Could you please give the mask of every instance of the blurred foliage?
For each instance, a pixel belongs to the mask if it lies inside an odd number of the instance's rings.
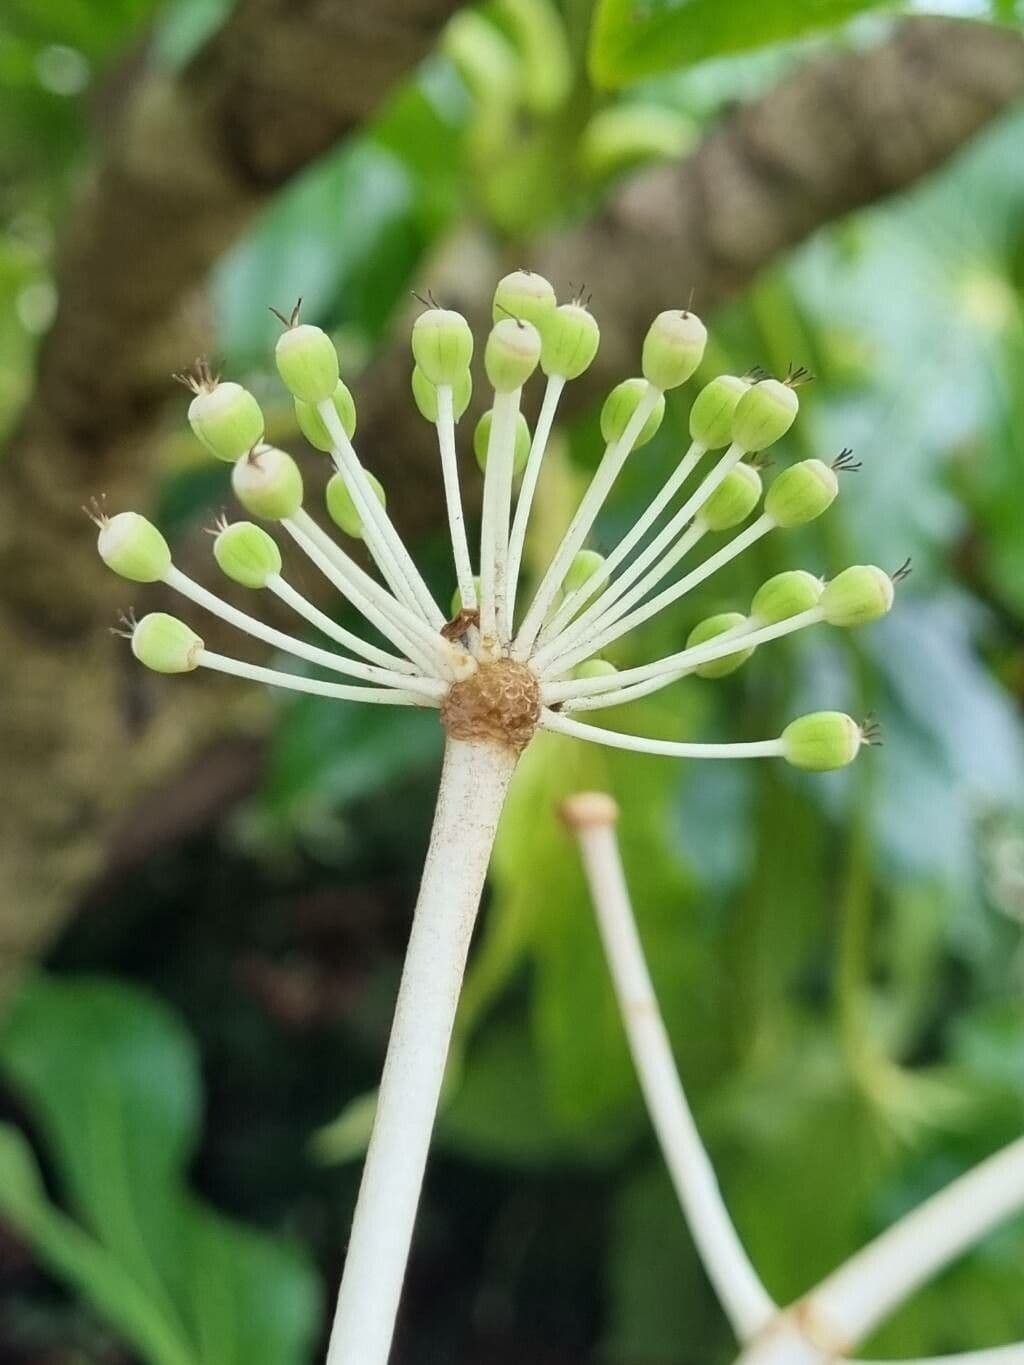
[[[412,1365],[477,1359],[711,1365],[731,1359],[731,1342],[678,1215],[645,1121],[572,845],[553,815],[560,798],[587,785],[611,789],[621,804],[624,862],[678,1059],[733,1213],[773,1294],[791,1297],[923,1196],[1022,1129],[1024,956],[1024,538],[1024,118],[1014,114],[914,193],[821,232],[717,317],[703,374],[806,363],[818,377],[780,460],[852,446],[865,462],[822,527],[772,538],[614,656],[624,666],[668,649],[709,611],[744,606],[761,580],[788,565],[830,574],[855,558],[893,567],[912,553],[916,571],[890,620],[856,638],[820,632],[776,645],[723,682],[686,681],[607,722],[660,735],[760,738],[811,705],[877,711],[888,742],[851,772],[812,780],[771,765],[681,765],[542,738],[525,755],[501,829],[489,902],[470,971],[409,1290],[403,1360]],[[311,1360],[316,1295],[296,1253],[212,1212],[213,1205],[301,1236],[333,1287],[358,1169],[322,1165],[361,1149],[430,813],[440,738],[429,716],[365,714],[304,697],[276,708],[262,787],[223,827],[141,871],[75,927],[0,1036],[0,1070],[40,1155],[11,1123],[0,1136],[3,1220],[142,1361]],[[653,157],[677,156],[735,100],[759,93],[809,50],[878,30],[877,14],[831,35],[804,31],[865,6],[600,1],[592,30],[586,3],[498,0],[458,19],[434,55],[366,130],[283,190],[217,270],[213,290],[223,362],[263,392],[273,324],[264,305],[305,295],[309,317],[333,329],[353,373],[368,359],[429,253],[458,232],[481,231],[511,247],[594,209],[616,179]],[[0,234],[0,428],[12,422],[52,306],[52,233],[90,141],[84,106],[95,80],[152,31],[158,60],[184,62],[227,9],[222,0],[35,6],[23,0],[0,16],[4,230]],[[871,1344],[877,1355],[933,1354],[1024,1337],[1019,1220],[918,1295]],[[0,1247],[0,1324],[21,1363],[40,1339],[67,1362],[111,1358],[53,1311],[53,1287],[6,1263]],[[674,395],[662,433],[625,472],[593,539],[610,547],[653,493],[685,443],[688,396]],[[564,433],[546,474],[530,564],[539,568],[599,452],[592,413]],[[180,525],[205,515],[221,488],[175,448],[162,498]],[[154,996],[171,1000],[196,1040],[211,1101],[197,1160],[203,1203],[184,1174],[199,1132],[196,1052]],[[451,593],[450,568],[426,545],[441,601]]]
[[[598,0],[589,47],[589,71],[597,85],[613,88],[728,53],[764,46],[771,42],[787,40],[813,29],[830,27],[878,3],[874,0],[742,0],[724,6],[713,0]]]
[[[27,1105],[60,1171],[61,1192],[75,1212],[73,1220],[51,1203],[27,1144],[16,1128],[0,1126],[0,1211],[48,1267],[84,1296],[143,1357],[154,1365],[293,1365],[307,1358],[319,1315],[319,1288],[299,1253],[224,1218],[188,1194],[182,1170],[196,1137],[199,1113],[198,1065],[189,1037],[161,1005],[120,983],[80,980],[74,983],[38,981],[23,991],[5,1027],[0,1052],[0,1069]]]

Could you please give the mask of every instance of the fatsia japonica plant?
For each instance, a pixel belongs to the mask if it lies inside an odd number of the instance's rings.
[[[587,547],[587,539],[626,461],[652,438],[663,419],[666,392],[687,384],[701,363],[708,334],[690,308],[669,309],[654,318],[643,344],[640,376],[626,378],[609,393],[599,416],[605,451],[548,566],[528,601],[519,600],[524,547],[549,439],[565,385],[585,373],[599,349],[599,326],[581,299],[559,304],[548,281],[519,270],[498,283],[482,363],[494,400],[476,427],[474,446],[484,475],[478,553],[471,551],[460,486],[455,429],[471,402],[474,335],[462,315],[430,303],[412,326],[412,394],[423,417],[436,427],[457,589],[450,616],[437,603],[387,512],[386,491],[356,453],[356,408],[328,334],[291,313],[276,347],[277,368],[293,397],[300,430],[335,466],[326,489],[326,513],[343,535],[362,541],[377,573],[372,575],[309,513],[296,460],[265,441],[263,414],[251,393],[199,363],[189,375],[191,428],[212,455],[231,464],[234,494],[253,521],[218,522],[213,547],[216,564],[236,585],[271,593],[332,646],[314,645],[226,602],[177,568],[161,531],[137,512],[94,508],[100,555],[116,573],[140,583],[163,583],[205,611],[293,658],[348,682],[288,672],[212,652],[186,622],[162,612],[126,618],[123,629],[139,662],[163,674],[208,669],[343,702],[436,709],[447,739],[436,809],[329,1347],[328,1365],[384,1365],[388,1355],[466,959],[502,804],[519,757],[541,729],[591,742],[684,759],[770,759],[815,772],[841,768],[876,738],[873,727],[831,710],[796,718],[778,735],[755,742],[676,742],[622,734],[581,718],[585,713],[622,705],[693,674],[716,679],[740,667],[765,643],[825,623],[845,630],[887,614],[903,572],[856,564],[827,582],[800,568],[780,573],[763,584],[746,610],[711,616],[666,656],[618,672],[606,655],[618,640],[673,606],[763,537],[808,524],[828,510],[853,459],[847,450],[830,461],[808,459],[781,469],[763,490],[764,453],[784,436],[797,417],[802,370],[777,380],[760,372],[714,378],[695,396],[689,416],[690,443],[652,501],[606,557]],[[366,621],[372,639],[343,628],[298,591],[285,568],[279,540],[290,541]],[[520,411],[523,388],[539,367],[546,380],[533,433]]]

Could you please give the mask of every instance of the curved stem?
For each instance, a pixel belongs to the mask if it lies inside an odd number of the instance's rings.
[[[406,675],[338,655],[281,632],[223,601],[172,565],[164,575],[163,582],[195,603],[239,630],[293,656],[334,672],[387,686],[396,686],[436,698],[444,691],[444,684],[437,679]]]
[[[574,721],[563,715],[544,709],[541,715],[540,726],[545,729],[611,747],[649,754],[686,758],[709,759],[732,759],[778,757],[783,755],[782,739],[762,741],[718,744],[712,743],[667,741],[625,734]]]
[[[564,636],[565,643],[590,633],[592,628],[622,595],[658,557],[671,548],[731,471],[747,452],[733,443],[724,453],[687,500],[657,535],[623,571],[619,578],[608,584],[604,591],[574,622]],[[555,638],[538,656],[548,657],[554,646],[554,652],[561,652],[563,641]]]
[[[451,677],[451,659],[446,657],[445,642],[439,635],[435,636],[422,621],[382,589],[340,548],[304,510],[300,509],[293,518],[285,519],[281,524],[316,567],[361,614],[426,673],[438,672]]]
[[[371,486],[356,452],[343,427],[333,401],[327,400],[316,405],[333,443],[332,457],[348,488],[362,521],[367,545],[383,574],[398,597],[403,598],[410,608],[436,629],[443,625],[445,619],[433,599],[413,559]]]
[[[646,678],[624,686],[620,685],[606,692],[569,698],[562,706],[562,714],[601,709],[622,705],[654,693],[691,674],[694,670],[694,665],[663,672],[654,672]],[[745,621],[716,637],[716,642],[724,643],[741,639],[745,635],[754,633],[750,617]]]
[[[614,806],[606,799],[585,793],[567,803],[562,812],[577,837],[598,924],[635,1066],[670,1175],[705,1269],[740,1342],[748,1341],[779,1312],[754,1270],[726,1208],[713,1169],[689,1108],[653,987],[631,905],[614,829]]]
[[[661,677],[669,681],[680,674],[720,658],[779,639],[820,623],[825,619],[822,609],[818,606],[770,625],[742,631],[739,626],[706,642],[616,674],[594,678],[556,680],[542,684],[542,700],[548,705],[567,700],[618,692],[633,684]]]
[[[753,523],[700,565],[642,605],[588,639],[586,643],[559,656],[548,666],[562,671],[584,660],[621,636],[628,633],[691,591],[773,529],[775,524],[771,517],[764,513]]]
[[[952,1183],[877,1238],[827,1278],[801,1302],[807,1316],[826,1325],[830,1337],[855,1345],[913,1292],[997,1225],[1024,1209],[1024,1138],[1020,1138]]]
[[[335,700],[362,702],[391,705],[439,706],[440,697],[396,688],[372,688],[333,683],[284,672],[238,660],[203,649],[195,657],[198,666],[281,689],[325,697]]]
[[[416,668],[409,660],[387,652],[362,639],[333,620],[307,599],[279,574],[272,574],[267,581],[266,587],[289,607],[324,635],[370,661],[403,674],[416,673]]]
[[[556,668],[558,658],[569,652],[589,647],[591,641],[606,636],[610,628],[638,602],[693,549],[697,546],[708,532],[705,524],[699,518],[682,534],[662,559],[641,579],[612,600],[612,590],[600,600],[609,602],[603,613],[586,623],[581,616],[579,623],[570,627],[535,656],[535,666],[540,668],[548,667],[554,658]],[[613,585],[613,590],[621,589],[621,581]]]
[[[499,817],[516,761],[515,752],[502,745],[448,740],[433,829],[414,918],[378,1100],[377,1111],[361,1183],[327,1358],[327,1365],[384,1365],[388,1359],[423,1176],[467,954]]]

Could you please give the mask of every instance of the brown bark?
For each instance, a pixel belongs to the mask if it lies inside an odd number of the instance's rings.
[[[598,358],[583,379],[567,387],[562,411],[580,411],[637,368],[639,343],[653,315],[694,293],[694,306],[706,316],[796,243],[849,212],[907,188],[944,162],[1007,106],[1024,95],[1024,40],[1018,32],[984,24],[918,17],[900,25],[889,40],[868,51],[833,54],[804,65],[760,99],[734,110],[681,165],[664,166],[632,179],[593,220],[537,243],[526,261],[566,293],[569,281],[586,281],[602,331]],[[401,327],[393,348],[380,357],[360,388],[360,442],[380,463],[400,451],[403,471],[423,471],[408,510],[414,525],[435,521],[440,506],[423,427],[406,399],[408,380],[408,327]],[[467,285],[463,261],[444,262],[433,286],[440,296],[485,325],[486,296],[481,299],[477,282],[488,273],[477,266]]]
[[[113,506],[144,505],[153,474],[146,455],[168,393],[168,376],[208,340],[201,290],[207,271],[275,189],[362,122],[430,47],[458,0],[377,0],[371,5],[335,0],[241,0],[222,29],[181,73],[171,76],[143,68],[103,120],[104,155],[72,207],[58,262],[59,312],[40,356],[35,392],[4,461],[0,519],[0,696],[0,747],[9,794],[0,828],[0,983],[52,935],[74,890],[99,867],[110,821],[140,784],[169,771],[219,724],[223,687],[171,689],[131,671],[105,629],[126,592],[98,566],[82,505],[93,493],[109,492]]]
[[[109,151],[72,217],[60,267],[61,311],[41,358],[37,390],[9,456],[0,508],[0,626],[6,646],[0,658],[0,742],[10,786],[0,842],[0,979],[48,941],[80,884],[99,868],[112,822],[141,787],[176,767],[220,723],[220,691],[185,678],[164,683],[130,666],[103,629],[124,591],[99,569],[79,506],[92,492],[109,490],[118,506],[143,503],[148,474],[140,454],[157,424],[168,372],[195,350],[206,329],[199,292],[207,269],[271,191],[373,108],[388,85],[423,52],[452,5],[448,0],[379,0],[371,6],[274,0],[244,0],[226,27],[176,81],[145,76],[107,129]],[[568,395],[577,408],[635,365],[637,342],[652,313],[691,288],[705,313],[800,239],[845,213],[906,187],[938,165],[1024,91],[1024,40],[1012,31],[934,19],[913,19],[875,50],[817,59],[723,122],[688,161],[637,177],[593,220],[536,246],[532,262],[561,285],[584,276],[594,288],[604,341],[598,364]],[[423,422],[409,420],[407,343],[403,337],[372,368],[360,388],[361,445],[380,463],[402,458],[405,524],[411,530],[438,513],[438,484]],[[448,301],[479,317],[485,288],[461,268],[442,284]]]

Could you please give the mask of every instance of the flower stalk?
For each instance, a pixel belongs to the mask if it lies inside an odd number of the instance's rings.
[[[605,451],[533,596],[519,611],[523,555],[561,394],[592,363],[601,339],[597,324],[580,298],[559,305],[551,284],[525,270],[499,281],[483,360],[493,398],[476,425],[475,450],[485,475],[476,576],[457,465],[456,426],[471,402],[474,338],[465,318],[430,301],[412,328],[412,393],[422,415],[436,430],[457,594],[448,621],[392,520],[383,488],[355,451],[357,410],[328,333],[289,314],[276,348],[277,369],[292,394],[300,430],[335,470],[325,490],[326,511],[340,532],[362,542],[372,565],[365,569],[313,515],[298,462],[265,441],[263,415],[251,393],[200,364],[191,377],[190,423],[207,451],[232,465],[232,489],[254,521],[218,524],[213,555],[226,577],[244,590],[269,592],[333,645],[328,649],[272,628],[181,573],[160,531],[138,513],[94,510],[100,555],[113,570],[133,583],[164,583],[229,625],[314,669],[353,680],[301,675],[213,653],[185,622],[159,612],[125,623],[135,657],[159,674],[217,671],[272,687],[341,701],[436,710],[447,740],[438,801],[331,1338],[328,1365],[386,1365],[465,963],[501,806],[518,757],[540,728],[643,753],[710,759],[777,758],[812,772],[845,766],[874,735],[841,713],[825,711],[796,719],[779,736],[749,743],[664,741],[617,733],[575,720],[567,713],[626,702],[693,673],[711,680],[740,666],[763,644],[822,621],[842,627],[865,624],[890,610],[895,579],[870,566],[855,566],[826,585],[802,570],[776,576],[761,588],[747,614],[724,613],[693,625],[685,649],[621,672],[599,653],[695,589],[765,534],[814,519],[837,495],[837,469],[809,459],[782,471],[764,494],[754,456],[781,438],[797,416],[796,378],[718,376],[700,390],[690,412],[690,441],[639,518],[605,557],[587,545],[617,478],[660,428],[667,392],[689,382],[701,363],[708,334],[690,309],[670,309],[656,316],[644,341],[639,374],[615,385],[599,415]],[[614,893],[606,924],[610,953],[624,962],[619,986],[634,1003],[637,1057],[683,1198],[706,1227],[705,1248],[739,1331],[748,1333],[773,1310],[728,1223],[681,1092],[660,1022],[638,1018],[654,1007],[637,939],[625,922],[624,884],[607,846],[592,855]],[[343,626],[292,587],[273,527],[291,551],[306,558],[387,647]],[[709,535],[736,528],[752,523],[674,581],[675,567]],[[533,437],[520,409],[524,387],[538,368],[547,380]],[[723,452],[687,498],[684,491],[705,455]]]
[[[561,815],[578,843],[621,1016],[645,1100],[677,1194],[712,1284],[739,1340],[749,1340],[779,1312],[753,1268],[726,1209],[711,1162],[702,1143],[677,1070],[636,925],[615,834],[618,811],[612,799],[600,793],[582,793],[563,804]]]
[[[621,1016],[646,1104],[683,1212],[705,1268],[743,1351],[736,1365],[883,1365],[852,1359],[856,1345],[918,1289],[997,1226],[1024,1210],[1024,1138],[1018,1139],[976,1166],[888,1229],[796,1303],[784,1309],[774,1305],[745,1252],[726,1209],[713,1168],[690,1111],[646,963],[615,835],[618,813],[614,800],[602,792],[579,793],[562,804],[561,817],[577,841]],[[903,1365],[1024,1365],[1024,1342],[1004,1347],[908,1362]]]
[[[373,1365],[388,1359],[420,1191],[468,950],[499,817],[518,754],[507,745],[453,739],[447,743],[432,833],[413,921],[378,1100],[372,1138],[368,1150],[327,1357],[327,1365]]]

